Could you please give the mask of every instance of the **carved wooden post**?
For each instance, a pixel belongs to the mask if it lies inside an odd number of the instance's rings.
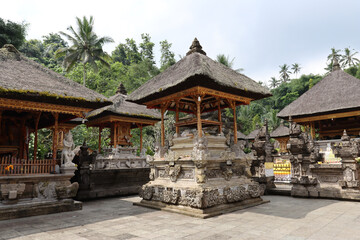
[[[163,105],[161,108],[161,146],[164,147],[165,145],[165,135],[164,120],[164,114],[166,109]]]
[[[221,103],[219,99],[217,103],[218,107],[218,121],[220,122],[219,129],[219,134],[221,134],[222,130],[222,126],[221,122],[222,124],[221,113]]]
[[[57,150],[58,134],[58,118],[59,114],[57,113],[53,113],[54,119],[55,121],[54,122],[53,139],[53,160],[56,160],[57,156]]]
[[[21,128],[20,130],[21,134],[20,145],[20,149],[19,158],[22,159],[24,158],[25,146],[25,137],[26,133],[25,124],[25,119],[22,119],[21,124]]]
[[[118,147],[117,146],[117,137],[118,139],[117,134],[117,129],[118,131],[117,127],[117,123],[115,121],[114,125],[113,129],[114,129],[113,133],[113,137],[114,139],[113,140],[114,148]]]
[[[41,112],[37,114],[35,118],[35,130],[34,130],[35,132],[34,147],[33,159],[36,160],[37,156],[37,152],[38,136],[38,124],[40,119],[41,113]]]
[[[179,101],[176,101],[176,120],[175,118],[177,124],[179,121]],[[179,128],[180,127],[176,126],[176,134],[179,134],[180,133]]]
[[[102,152],[101,151],[101,135],[103,128],[103,126],[99,126],[99,137],[98,142],[99,140],[98,147],[98,153]]]
[[[310,122],[310,130],[311,138],[314,139],[315,139],[315,126],[314,122]]]
[[[233,107],[234,123],[234,144],[238,143],[237,142],[237,124],[236,109],[236,105],[237,104],[233,103]]]
[[[201,98],[199,95],[197,100],[196,100],[197,116],[197,125],[198,135],[201,139],[202,135],[202,131],[201,114]]]

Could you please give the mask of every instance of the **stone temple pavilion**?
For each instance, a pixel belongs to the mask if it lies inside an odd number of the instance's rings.
[[[244,158],[239,156],[234,149],[238,147],[236,111],[236,106],[249,104],[251,101],[263,98],[271,95],[269,91],[253,80],[207,57],[198,40],[195,38],[186,56],[178,62],[137,89],[129,96],[128,100],[139,104],[143,104],[150,108],[160,109],[162,122],[161,137],[161,144],[157,149],[154,158],[150,160],[150,182],[142,187],[141,195],[143,199],[139,205],[172,211],[204,218],[246,207],[253,206],[264,202],[260,197],[260,189],[259,184],[250,178],[250,163]],[[170,141],[170,149],[165,149],[164,115],[167,110],[175,112],[176,124],[176,133]],[[234,114],[233,141],[228,141],[222,132],[221,111],[225,108],[230,108]],[[218,111],[218,121],[202,119],[202,113]],[[193,118],[183,121],[179,121],[179,112],[192,114]],[[207,131],[208,127],[218,127],[218,131],[215,135]]]

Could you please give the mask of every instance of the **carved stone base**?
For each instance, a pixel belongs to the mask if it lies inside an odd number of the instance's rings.
[[[75,174],[75,171],[78,169],[74,166],[76,165],[72,166],[61,166],[60,168],[60,172],[63,174],[72,175],[70,174]]]
[[[178,213],[194,217],[203,218],[203,219],[216,216],[227,213],[247,208],[252,207],[265,203],[270,202],[264,200],[259,197],[255,198],[247,199],[241,202],[229,203],[223,204],[208,208],[204,209],[200,209],[194,208],[188,206],[176,205],[155,201],[142,200],[139,202],[132,203],[138,206],[147,207],[159,210],[162,210],[170,212]]]

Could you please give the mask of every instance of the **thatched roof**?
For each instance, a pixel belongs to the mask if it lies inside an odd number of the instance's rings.
[[[254,99],[260,99],[271,95],[268,89],[267,89],[248,77],[229,68],[220,63],[213,60],[207,57],[199,44],[193,43],[192,47],[186,56],[173,65],[141,86],[130,95],[127,100],[142,104],[149,101],[173,94],[182,90],[197,86],[201,86],[224,92],[243,96]]]
[[[290,131],[288,127],[286,127],[282,122],[275,130],[270,133],[270,137],[272,138],[276,138],[289,136],[289,131]]]
[[[310,89],[278,113],[278,117],[286,119],[291,115],[293,119],[296,118],[328,114],[330,113],[350,111],[360,109],[360,80],[342,71],[339,66],[336,65],[331,73]]]
[[[93,109],[111,104],[104,96],[81,85],[27,58],[22,55],[11,45],[4,45],[4,47],[0,49],[0,97],[11,98],[15,98],[24,100],[45,102],[63,105],[79,106]]]
[[[246,135],[239,131],[237,131],[237,138],[243,140],[245,140],[246,139]]]
[[[255,138],[258,134],[260,130],[261,129],[256,129],[254,130],[250,133],[247,135],[245,139],[250,140],[254,140]]]
[[[94,119],[108,115],[114,115],[130,117],[137,118],[161,120],[161,117],[159,111],[152,109],[147,109],[145,106],[130,102],[126,101],[127,95],[122,94],[118,93],[108,99],[113,102],[113,104],[90,112],[86,115],[90,122],[93,118]]]

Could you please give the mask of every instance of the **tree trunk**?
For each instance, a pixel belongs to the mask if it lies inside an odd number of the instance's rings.
[[[84,64],[83,67],[83,86],[87,85],[86,84],[86,66],[85,65],[87,64]]]

